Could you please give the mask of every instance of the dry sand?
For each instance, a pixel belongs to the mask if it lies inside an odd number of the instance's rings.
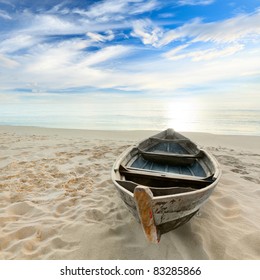
[[[260,137],[240,136],[224,136],[208,134],[190,133],[185,134],[213,153],[221,164],[223,174],[219,184],[208,201],[190,222],[176,230],[162,236],[161,242],[157,245],[147,244],[140,226],[126,209],[119,197],[110,179],[110,170],[117,156],[128,146],[152,134],[152,131],[117,132],[52,129],[25,127],[9,127],[1,126],[0,134],[0,259],[260,259]]]

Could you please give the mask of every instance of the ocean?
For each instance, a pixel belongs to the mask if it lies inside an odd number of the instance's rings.
[[[130,103],[118,102],[114,103],[104,102],[92,102],[80,104],[21,104],[4,104],[0,105],[0,125],[37,126],[41,127],[60,128],[88,129],[95,130],[162,130],[171,127],[178,131],[187,131],[202,132],[233,135],[256,135],[260,136],[260,110],[254,109],[210,108],[206,108],[202,106],[196,106],[178,103],[173,104],[163,103],[159,104],[155,102],[149,103]]]

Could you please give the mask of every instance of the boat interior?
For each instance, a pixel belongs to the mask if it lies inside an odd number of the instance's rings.
[[[152,156],[147,158],[140,150],[139,147],[131,149],[132,150],[121,163],[119,167],[119,171],[121,178],[118,182],[132,193],[137,185],[144,185],[150,187],[154,195],[162,195],[170,192],[175,194],[184,192],[193,191],[204,188],[209,185],[214,181],[214,168],[204,151],[200,150],[197,155],[193,155],[191,159],[188,154],[169,154],[165,155],[171,159],[169,161],[161,155],[156,152],[151,152]],[[167,142],[167,147],[171,150],[171,142]],[[186,155],[186,157],[182,157],[182,155]]]
[[[180,193],[193,191],[204,188],[214,182],[215,178],[215,167],[208,155],[205,151],[199,149],[196,144],[187,138],[171,129],[169,129],[160,133],[141,142],[135,147],[123,158],[118,167],[119,175],[117,182],[129,191],[133,192],[136,186],[140,185],[149,186],[154,195],[160,195],[172,193]]]

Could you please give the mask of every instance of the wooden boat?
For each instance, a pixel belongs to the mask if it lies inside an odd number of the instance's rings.
[[[142,225],[145,234],[149,242],[158,243],[161,235],[180,226],[189,221],[206,201],[219,181],[221,173],[219,165],[214,157],[205,150],[201,149],[193,142],[187,138],[171,129],[167,129],[129,148],[120,155],[114,164],[111,175],[112,180],[125,204],[133,215]]]

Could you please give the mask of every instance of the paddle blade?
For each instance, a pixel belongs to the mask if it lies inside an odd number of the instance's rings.
[[[139,216],[143,229],[144,232],[148,241],[152,243],[159,243],[160,239],[160,235],[155,224],[154,219],[152,205],[153,194],[149,188],[144,186],[137,186],[134,191],[134,196]]]

